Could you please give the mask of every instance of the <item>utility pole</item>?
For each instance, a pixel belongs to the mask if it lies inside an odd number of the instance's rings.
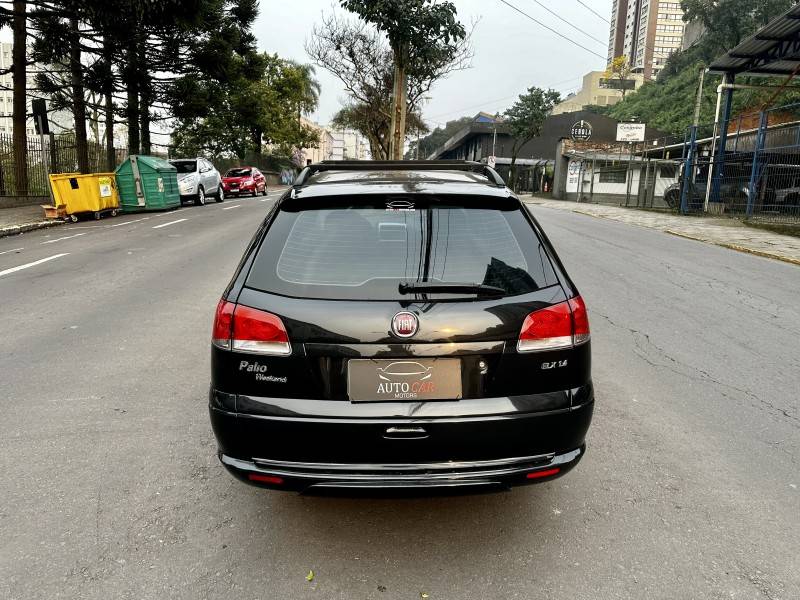
[[[693,123],[696,128],[699,124],[701,109],[702,97],[704,89],[704,79],[707,68],[703,66],[700,70],[700,75],[699,84],[696,101],[694,113]]]

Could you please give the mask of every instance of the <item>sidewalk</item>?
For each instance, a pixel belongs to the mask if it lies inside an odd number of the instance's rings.
[[[25,232],[31,230],[63,224],[63,220],[48,220],[44,218],[44,212],[40,205],[25,206],[6,208],[0,208],[0,238]]]
[[[678,236],[713,244],[748,253],[800,265],[800,238],[771,232],[766,230],[750,227],[735,219],[708,217],[689,217],[607,205],[580,203],[534,197],[522,197],[526,203],[560,210],[564,210],[658,230]]]

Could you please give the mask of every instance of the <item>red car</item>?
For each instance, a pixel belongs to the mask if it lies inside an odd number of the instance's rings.
[[[254,196],[260,193],[266,196],[267,192],[267,185],[265,176],[256,168],[247,166],[229,169],[222,178],[222,184],[226,196],[231,196],[247,194]]]

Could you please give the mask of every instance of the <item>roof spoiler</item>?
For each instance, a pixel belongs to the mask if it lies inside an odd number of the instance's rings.
[[[403,161],[324,161],[307,166],[300,172],[292,187],[300,187],[308,183],[310,178],[318,173],[328,171],[371,171],[375,170],[394,171],[433,171],[454,170],[478,173],[488,178],[490,182],[499,187],[505,187],[505,182],[494,169],[483,163],[472,161],[415,160]]]

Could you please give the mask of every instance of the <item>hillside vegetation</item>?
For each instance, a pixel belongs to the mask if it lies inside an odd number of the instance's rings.
[[[692,122],[700,71],[711,63],[716,57],[733,48],[762,26],[795,4],[794,0],[684,0],[682,4],[688,20],[700,19],[706,27],[706,33],[695,46],[672,56],[656,81],[649,82],[617,104],[601,111],[620,120],[640,120],[664,132],[681,135]],[[773,96],[775,90],[738,90],[734,96],[734,115],[756,111]],[[716,101],[716,89],[721,81],[721,76],[707,74],[701,108],[701,123],[713,123]],[[795,88],[786,90],[773,100],[772,105],[780,105],[800,101],[800,80]],[[739,78],[736,83],[775,84],[783,81],[760,78]]]

